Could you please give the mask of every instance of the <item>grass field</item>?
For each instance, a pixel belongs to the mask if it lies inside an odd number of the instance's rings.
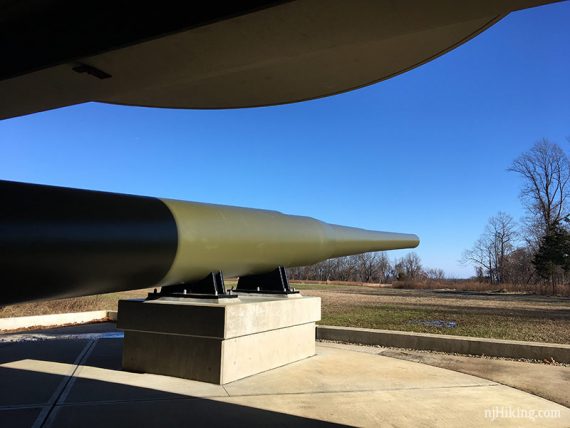
[[[570,344],[570,298],[508,293],[469,292],[442,290],[405,290],[401,289],[330,285],[298,285],[305,295],[319,296],[322,300],[322,324],[333,325],[421,332],[530,341],[537,341]]]
[[[294,284],[304,295],[319,296],[322,300],[322,324],[446,334],[531,341],[537,341],[570,344],[570,298],[511,293],[471,292],[443,290],[414,290],[328,284]],[[0,317],[6,317],[106,309],[116,309],[118,299],[144,297],[149,290],[133,291],[88,297],[10,306],[0,309]]]

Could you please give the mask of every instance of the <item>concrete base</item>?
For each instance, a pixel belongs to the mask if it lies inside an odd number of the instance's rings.
[[[242,296],[238,299],[229,299],[216,302],[206,302],[199,300],[169,301],[157,300],[152,301],[124,300],[119,302],[117,327],[125,331],[123,355],[123,368],[132,371],[166,375],[219,384],[227,383],[315,355],[315,322],[320,320],[320,298],[299,296],[287,299],[253,296]]]

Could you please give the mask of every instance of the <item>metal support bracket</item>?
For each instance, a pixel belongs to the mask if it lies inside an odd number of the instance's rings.
[[[208,299],[217,298],[237,298],[238,296],[231,291],[226,291],[224,281],[223,273],[219,271],[217,272],[212,272],[201,280],[190,282],[175,284],[161,287],[160,293],[155,288],[154,292],[148,294],[147,300],[154,300],[163,297],[188,298],[203,298]]]
[[[240,275],[235,292],[250,293],[275,294],[294,294],[299,292],[290,287],[284,267],[281,266],[276,269],[268,273],[243,276]]]

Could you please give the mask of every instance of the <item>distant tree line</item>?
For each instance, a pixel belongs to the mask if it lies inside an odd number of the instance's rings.
[[[570,225],[569,212],[570,160],[560,146],[547,140],[540,140],[529,151],[522,154],[514,160],[508,171],[515,173],[522,178],[522,186],[520,198],[527,214],[518,224],[511,215],[501,211],[489,219],[483,233],[470,249],[464,252],[462,262],[473,265],[478,280],[499,284],[503,283],[551,285],[553,293],[557,285],[569,286],[570,278]]]
[[[525,217],[518,222],[508,213],[500,211],[489,219],[484,231],[471,248],[464,251],[461,262],[474,266],[475,274],[474,280],[496,284],[551,286],[553,294],[557,286],[570,287],[570,160],[559,145],[544,139],[533,145],[531,149],[517,157],[508,169],[522,178],[520,198],[526,212]],[[331,259],[314,265],[287,269],[289,278],[295,280],[340,281],[383,283],[402,281],[445,280],[444,270],[424,268],[418,255],[412,252],[401,258],[391,261],[385,253],[378,252]]]
[[[288,279],[299,280],[334,281],[342,281],[372,283],[390,283],[396,280],[407,280],[411,281],[427,279],[441,280],[445,278],[444,270],[424,268],[418,255],[412,252],[401,258],[391,261],[384,252],[376,252],[331,259],[309,266],[288,268]]]

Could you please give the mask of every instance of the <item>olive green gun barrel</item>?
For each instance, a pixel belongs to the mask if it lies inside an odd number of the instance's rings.
[[[267,273],[280,266],[289,267],[307,265],[331,258],[375,251],[417,247],[420,241],[416,235],[374,231],[328,224],[309,217],[287,215],[274,211],[234,207],[11,182],[0,181],[0,195],[4,206],[0,213],[0,305],[33,300],[79,296],[169,285],[200,280],[212,272],[222,271],[227,276],[241,276]]]

